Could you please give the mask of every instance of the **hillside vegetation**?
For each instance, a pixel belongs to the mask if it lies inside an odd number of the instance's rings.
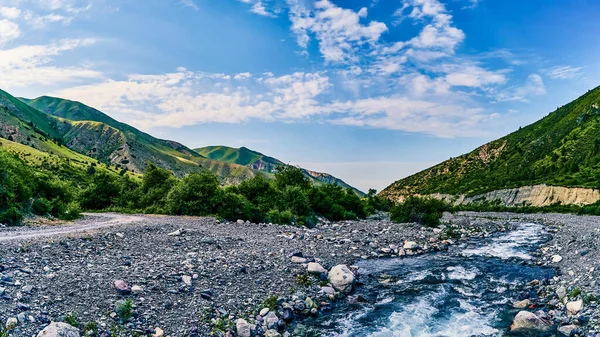
[[[207,147],[193,149],[198,153],[204,157],[232,164],[242,165],[250,168],[254,170],[270,174],[275,172],[278,168],[288,165],[275,158],[267,156],[259,152],[251,150],[245,147],[237,148],[233,148],[225,146],[209,146]],[[342,180],[326,173],[312,171],[302,168],[300,168],[304,175],[316,185],[325,184],[332,184],[341,186],[343,188],[350,188],[354,190],[356,194],[362,197],[366,195],[363,192],[349,185]]]
[[[465,155],[451,159],[394,183],[381,192],[381,196],[395,200],[411,194],[419,194],[424,195],[436,193],[475,195],[495,190],[540,184],[574,187],[600,188],[600,101],[600,87],[588,92],[574,101],[557,109],[539,121],[492,142],[486,144]]]

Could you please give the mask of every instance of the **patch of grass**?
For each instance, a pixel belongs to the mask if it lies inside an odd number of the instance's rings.
[[[98,329],[98,326],[96,322],[95,321],[91,321],[87,323],[86,323],[84,327],[84,331],[85,333],[89,333],[96,334]]]
[[[115,311],[117,314],[121,322],[123,322],[123,323],[127,321],[132,317],[134,313],[133,309],[134,305],[132,300],[130,299],[125,299],[127,300],[122,300],[118,301],[115,305]]]
[[[70,313],[66,315],[64,319],[65,323],[66,323],[76,328],[79,328],[79,323],[75,314],[76,313]]]
[[[583,291],[579,288],[573,288],[569,294],[569,298],[573,299],[580,295],[582,292]]]
[[[274,311],[277,309],[278,303],[278,298],[276,295],[272,295],[274,296],[271,296],[265,300],[262,306],[264,308],[268,308],[272,311]]]
[[[591,303],[591,302],[595,302],[597,301],[597,297],[593,294],[589,293],[591,294],[588,294],[584,295],[582,299],[585,304],[587,305]]]
[[[213,326],[212,333],[214,334],[223,333],[229,330],[233,329],[234,325],[233,321],[226,317],[227,318],[218,318],[213,321]]]
[[[309,275],[307,274],[302,274],[304,275],[300,275],[296,276],[296,282],[301,285],[305,287],[308,287],[312,285],[312,280],[311,280]]]

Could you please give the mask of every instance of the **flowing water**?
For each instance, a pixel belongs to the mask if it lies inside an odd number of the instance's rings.
[[[310,330],[319,331],[320,336],[343,337],[431,337],[502,336],[506,334],[513,317],[519,311],[511,307],[512,300],[535,294],[523,294],[519,285],[532,280],[552,277],[555,273],[550,269],[529,266],[524,261],[531,259],[531,254],[548,236],[540,224],[520,224],[515,231],[497,234],[485,239],[480,239],[452,247],[449,251],[415,257],[368,260],[359,263],[363,285],[357,290],[370,302],[341,307],[318,319],[306,323]]]

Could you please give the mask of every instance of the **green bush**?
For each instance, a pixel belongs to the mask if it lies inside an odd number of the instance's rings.
[[[415,197],[416,196],[410,196],[402,203],[396,205],[391,208],[390,216],[392,221],[402,223],[406,223],[415,222],[428,227],[433,227],[438,226],[444,211],[449,211],[450,209],[449,205],[442,201],[435,199]]]
[[[216,214],[221,195],[218,179],[214,174],[207,172],[195,173],[189,175],[184,178],[172,188],[167,197],[167,209],[171,214],[182,215],[194,215],[199,216]]]
[[[33,212],[38,215],[45,215],[49,214],[52,210],[52,205],[47,199],[43,198],[38,198],[33,200],[32,206]]]
[[[1,213],[0,214],[0,221],[1,223],[5,223],[11,226],[14,226],[19,225],[23,218],[23,214],[15,206],[12,206],[5,211]]]

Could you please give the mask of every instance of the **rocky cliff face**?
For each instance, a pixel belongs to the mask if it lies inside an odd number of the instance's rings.
[[[600,200],[600,190],[587,188],[581,188],[553,186],[543,185],[538,185],[492,191],[487,193],[473,196],[459,195],[454,195],[438,193],[427,195],[430,197],[448,202],[455,205],[464,205],[476,202],[488,201],[492,202],[498,200],[505,206],[521,206],[526,205],[538,207],[547,206],[559,202],[563,204],[585,205],[594,203]],[[398,196],[395,201],[403,201],[406,196]]]

